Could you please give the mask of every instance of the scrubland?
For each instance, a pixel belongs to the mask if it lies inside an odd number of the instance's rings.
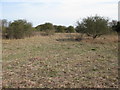
[[[74,88],[90,88],[94,87],[97,88],[118,88],[118,39],[117,35],[108,35],[97,38],[94,40],[86,35],[83,40],[79,41],[74,40],[77,34],[72,34],[56,33],[55,35],[51,36],[41,36],[41,35],[23,39],[12,39],[7,40],[3,39],[2,44],[2,55],[3,77],[3,87],[10,88],[18,88],[16,87],[25,88],[37,88],[35,87],[42,88]]]

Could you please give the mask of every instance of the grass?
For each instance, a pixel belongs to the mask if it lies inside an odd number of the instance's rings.
[[[118,43],[117,40],[117,36],[113,35],[114,36],[109,36],[109,35],[98,38],[97,39],[93,41],[92,39],[85,37],[87,38],[81,41],[76,41],[68,39],[69,34],[56,34],[52,36],[36,36],[29,38],[15,40],[3,40],[3,62],[3,87],[19,87],[32,88],[36,87],[43,88],[47,87],[48,88],[84,88],[86,87],[91,88],[93,87],[98,88],[118,88],[118,71],[117,48]]]

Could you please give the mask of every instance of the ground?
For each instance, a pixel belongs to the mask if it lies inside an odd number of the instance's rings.
[[[87,37],[80,41],[76,41],[69,38],[75,38],[72,36],[77,34],[59,34],[59,33],[52,36],[36,36],[28,38],[15,40],[16,39],[10,40],[3,40],[3,48],[2,53],[3,62],[2,60],[3,70],[3,87],[9,87],[32,88],[36,87],[41,88],[62,88],[60,87],[69,88],[86,88],[84,87],[93,88],[91,87],[100,88],[117,88],[118,86],[118,59],[117,61],[118,54],[118,46],[117,35],[111,35],[103,36],[94,40],[90,39],[92,38]]]

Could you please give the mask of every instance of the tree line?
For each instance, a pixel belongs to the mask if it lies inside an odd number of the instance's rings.
[[[19,39],[32,36],[33,34],[33,32],[44,32],[48,35],[51,35],[55,33],[81,33],[83,35],[85,34],[92,37],[94,39],[101,36],[102,35],[107,34],[111,32],[120,32],[120,22],[114,20],[111,22],[106,18],[99,16],[95,15],[97,16],[92,16],[82,19],[82,21],[79,21],[79,19],[76,23],[76,27],[71,26],[65,27],[67,26],[58,25],[54,25],[51,23],[46,22],[46,23],[38,25],[39,26],[34,27],[33,28],[32,23],[28,22],[25,20],[15,20],[12,22],[8,22],[6,19],[0,20],[2,24],[1,26],[2,28],[2,38],[13,39]]]

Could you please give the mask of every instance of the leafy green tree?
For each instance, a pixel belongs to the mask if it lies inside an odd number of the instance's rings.
[[[45,23],[44,26],[44,28],[42,29],[47,30],[54,30],[54,27],[52,23]]]
[[[38,31],[43,31],[50,30],[54,30],[54,27],[52,23],[44,23],[46,24],[37,25],[39,26],[35,27]]]
[[[35,27],[36,30],[39,31],[45,31],[46,32],[54,30],[55,32],[59,32],[63,33],[66,32],[66,27],[61,25],[54,25],[51,23],[44,23],[46,24],[42,24]]]
[[[88,35],[93,37],[94,40],[95,38],[107,33],[108,31],[108,19],[106,19],[103,17],[97,16],[97,15],[93,17],[88,17],[83,19],[82,22],[77,21],[77,25],[76,30],[77,32],[84,33]]]
[[[83,22],[81,22],[77,21],[77,25],[75,29],[77,31],[75,32],[81,33],[85,33],[86,29],[85,31],[85,26]]]
[[[10,24],[8,29],[7,32],[9,38],[21,39],[22,38],[30,36],[32,32],[32,24],[30,23],[25,20],[16,20]]]
[[[62,33],[66,32],[66,27],[64,26],[58,25],[60,26],[55,25],[54,27],[55,27],[56,32],[61,32]]]
[[[67,26],[66,32],[69,33],[74,33],[75,31],[74,27],[73,26],[69,26],[68,28]]]
[[[42,31],[43,29],[43,25],[39,25],[34,28],[38,31]]]
[[[55,33],[55,29],[52,23],[47,23],[39,25],[36,27],[34,28],[38,31],[42,31],[45,32],[45,35],[53,35]]]

